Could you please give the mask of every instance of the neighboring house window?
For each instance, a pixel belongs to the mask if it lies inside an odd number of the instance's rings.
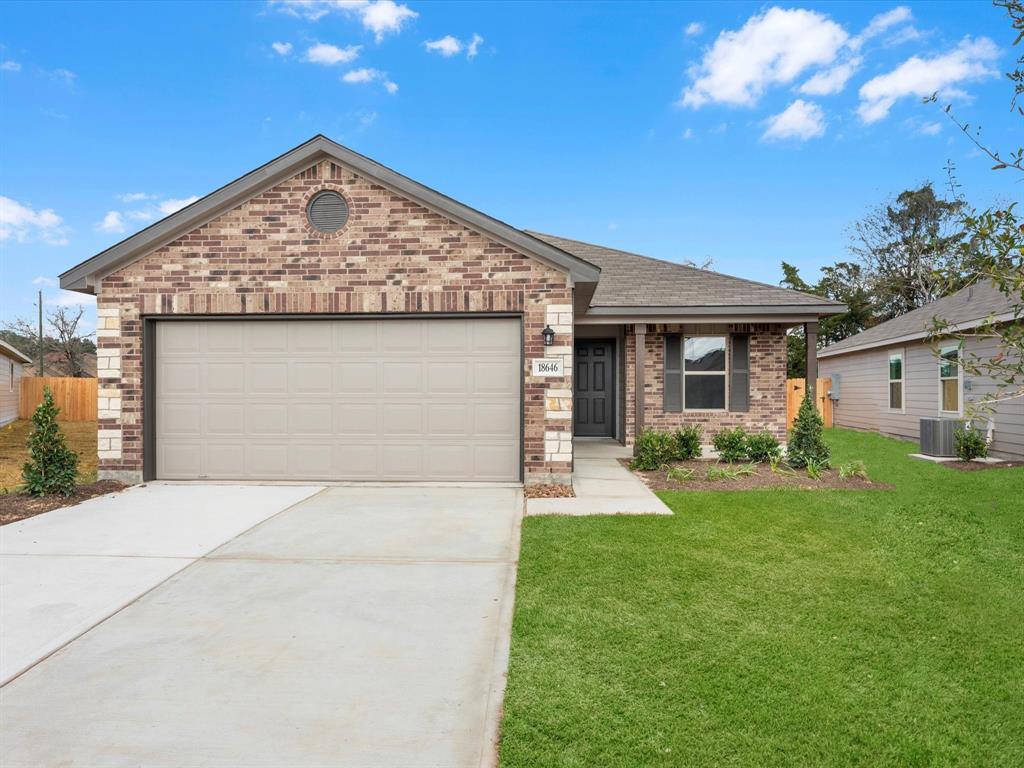
[[[10,361],[9,379],[9,383],[10,391],[13,392],[14,390],[14,363]]]
[[[960,368],[958,364],[959,346],[944,346],[940,348],[939,372],[940,394],[940,411],[950,413],[960,413],[961,403],[961,395]]]
[[[684,342],[683,375],[684,410],[724,410],[726,406],[726,338],[722,336],[708,336],[704,337],[686,337]]]
[[[888,362],[889,396],[889,409],[899,411],[903,410],[904,404],[904,397],[903,388],[904,384],[903,363],[903,351],[899,351],[890,353]]]

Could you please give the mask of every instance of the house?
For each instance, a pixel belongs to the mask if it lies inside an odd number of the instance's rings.
[[[1002,322],[1020,322],[1010,299],[990,283],[978,283],[818,351],[820,376],[832,378],[834,425],[878,432],[917,441],[921,417],[963,417],[965,403],[975,401],[996,390],[996,382],[989,378],[967,376],[957,362],[961,351],[956,340],[934,345],[926,338],[934,317],[939,317],[961,332],[977,327],[989,317]],[[1000,402],[992,415],[991,454],[1024,460],[1024,397]],[[994,357],[998,351],[996,338],[966,338],[962,353],[984,359]]]
[[[44,352],[44,369],[43,376],[50,377],[67,377],[71,375],[69,371],[70,367],[64,354],[58,351]],[[82,352],[79,357],[79,362],[81,369],[81,378],[96,378],[96,354],[89,352]],[[27,377],[38,376],[38,361],[24,364],[23,375]]]
[[[627,444],[644,428],[702,423],[709,432],[740,425],[785,437],[786,329],[804,323],[813,338],[819,317],[845,310],[843,306],[814,296],[558,237],[518,230],[320,136],[316,137],[63,273],[61,287],[97,295],[100,475],[130,481],[149,479],[290,479],[569,482],[575,438],[607,438]]]
[[[30,358],[5,341],[0,340],[0,427],[18,419],[20,391],[20,384],[23,364],[32,362]]]

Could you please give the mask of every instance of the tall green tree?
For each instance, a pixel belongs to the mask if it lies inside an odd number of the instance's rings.
[[[941,276],[961,274],[963,257],[960,247],[964,237],[962,217],[963,201],[938,196],[929,182],[920,187],[903,191],[894,199],[869,211],[866,216],[852,225],[849,251],[858,259],[862,277],[867,283],[878,320],[883,321],[899,316],[944,296],[960,287]]]

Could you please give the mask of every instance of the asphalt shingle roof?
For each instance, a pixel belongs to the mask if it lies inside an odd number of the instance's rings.
[[[985,282],[971,286],[831,345],[820,351],[819,355],[832,355],[844,351],[881,345],[890,340],[927,332],[936,315],[952,325],[961,325],[982,320],[992,315],[998,316],[1013,311],[1014,303],[1008,296],[1000,292],[993,283]]]
[[[527,230],[530,235],[601,268],[600,280],[591,302],[591,307],[655,307],[763,305],[770,306],[803,306],[842,305],[821,297],[688,266],[580,241]]]

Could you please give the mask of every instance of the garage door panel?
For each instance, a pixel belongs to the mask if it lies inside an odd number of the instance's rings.
[[[284,395],[288,394],[288,362],[282,360],[263,362],[245,362],[246,393],[251,394],[279,394]]]
[[[175,321],[157,324],[156,400],[157,476],[166,478],[342,480],[518,480],[520,471],[521,367],[519,319],[398,319],[362,320]]]
[[[337,403],[334,409],[335,413],[334,430],[338,436],[358,435],[375,435],[379,432],[378,404],[374,402],[363,402],[359,403]]]
[[[211,402],[206,405],[206,434],[211,435],[240,435],[245,433],[245,409],[243,404],[238,402],[223,403]]]
[[[375,362],[356,361],[352,362],[348,361],[335,364],[336,378],[336,392],[340,394],[376,394],[379,388],[379,363]]]

